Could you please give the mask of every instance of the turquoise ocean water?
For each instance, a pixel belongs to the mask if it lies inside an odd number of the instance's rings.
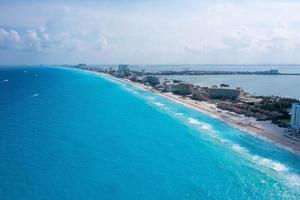
[[[35,68],[34,67],[0,68],[0,199],[142,199],[300,199],[300,157],[260,139],[251,136],[216,119],[182,106],[155,94],[144,91],[131,85],[114,81],[86,72],[68,69],[47,67]]]

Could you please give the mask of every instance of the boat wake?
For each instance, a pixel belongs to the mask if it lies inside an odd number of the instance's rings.
[[[29,96],[31,97],[34,98],[32,97],[37,97],[39,94],[37,92],[36,94]]]

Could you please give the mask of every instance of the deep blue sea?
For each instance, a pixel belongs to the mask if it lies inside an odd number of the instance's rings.
[[[110,80],[88,72],[55,67],[2,67],[0,71],[0,200],[81,199],[192,199],[256,199],[261,200],[280,199],[293,200],[300,199],[300,157],[287,151],[232,127],[214,118],[185,107],[155,94],[144,91],[128,84]]]

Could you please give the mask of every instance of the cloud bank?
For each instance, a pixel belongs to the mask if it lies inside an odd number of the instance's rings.
[[[93,1],[84,4],[78,1],[40,3],[36,1],[22,2],[8,2],[4,1],[0,3],[0,56],[1,64],[44,63],[75,63],[80,62],[109,64],[114,63],[149,64],[167,63],[174,64],[187,63],[244,64],[248,63],[291,64],[300,63],[300,3],[296,1],[235,1],[201,1],[185,1],[161,2],[155,1],[117,2],[110,2],[98,3]]]

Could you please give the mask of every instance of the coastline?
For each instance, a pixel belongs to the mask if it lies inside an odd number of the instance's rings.
[[[97,75],[103,76],[114,80],[123,82],[131,84],[141,89],[152,92],[183,105],[218,119],[246,133],[272,143],[281,148],[283,148],[291,152],[300,156],[300,142],[294,141],[284,136],[284,129],[276,126],[276,125],[271,123],[271,121],[256,121],[253,117],[248,117],[217,108],[215,104],[204,102],[197,101],[179,96],[171,93],[162,93],[155,90],[148,86],[122,78],[117,78],[108,74],[96,72],[91,72]]]

